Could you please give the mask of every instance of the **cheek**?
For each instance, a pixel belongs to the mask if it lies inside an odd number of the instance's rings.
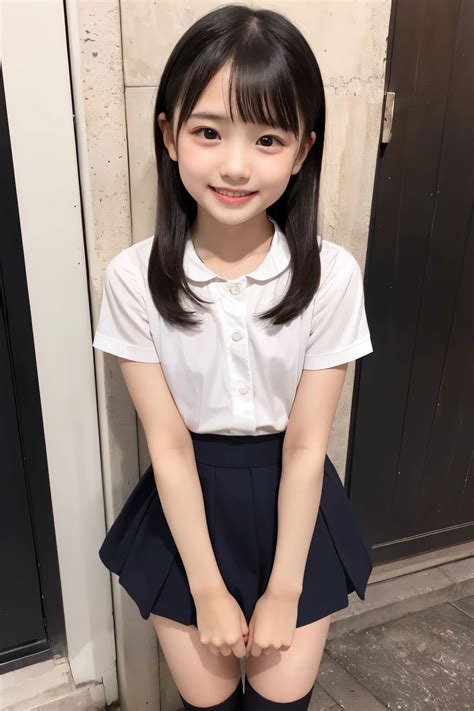
[[[208,151],[201,149],[194,141],[184,141],[179,146],[178,161],[180,174],[184,184],[188,181],[201,180],[208,175],[209,169],[213,167],[214,161],[212,155],[212,151]]]
[[[286,187],[291,176],[291,172],[293,167],[293,162],[286,156],[273,156],[272,158],[262,162],[258,174],[262,185],[266,185],[270,188],[278,189]]]

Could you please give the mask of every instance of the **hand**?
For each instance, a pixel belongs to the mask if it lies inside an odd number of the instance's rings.
[[[224,588],[215,591],[211,591],[195,596],[194,600],[197,614],[197,626],[200,633],[201,643],[207,646],[210,652],[215,656],[228,656],[233,653],[236,657],[241,658],[245,657],[245,642],[248,636],[248,626],[242,610],[235,598]]]
[[[268,589],[258,600],[249,623],[249,634],[246,657],[272,654],[279,650],[284,651],[288,650],[293,640],[296,627],[298,604],[299,597],[291,593],[278,593]]]

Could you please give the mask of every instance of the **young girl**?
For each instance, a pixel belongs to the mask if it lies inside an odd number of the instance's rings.
[[[154,235],[121,251],[108,263],[94,347],[119,356],[120,369],[145,432],[151,462],[103,541],[99,557],[135,601],[143,618],[151,620],[185,708],[307,710],[333,612],[348,606],[348,594],[355,590],[363,600],[372,565],[371,550],[351,509],[346,492],[326,450],[348,363],[373,351],[365,313],[361,272],[356,260],[344,247],[318,237],[317,211],[325,122],[324,90],[317,61],[300,31],[280,13],[239,5],[224,5],[202,17],[179,39],[165,67],[158,90],[154,119],[158,182],[158,209]],[[246,682],[243,694],[239,659],[245,659]],[[198,307],[201,318],[197,319],[185,306]]]

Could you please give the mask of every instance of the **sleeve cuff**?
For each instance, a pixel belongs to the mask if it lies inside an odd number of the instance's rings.
[[[309,355],[304,358],[303,369],[311,370],[328,368],[350,362],[370,353],[374,351],[370,337],[369,337],[360,342],[335,353],[317,355],[313,356]]]
[[[150,349],[146,349],[128,344],[121,341],[117,341],[99,333],[96,333],[92,344],[94,348],[110,353],[114,355],[132,360],[151,363],[160,361],[155,350]]]

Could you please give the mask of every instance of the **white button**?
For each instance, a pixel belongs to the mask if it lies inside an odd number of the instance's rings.
[[[249,386],[245,385],[243,385],[239,387],[239,392],[244,395],[249,391]]]
[[[237,341],[241,340],[242,336],[241,332],[237,331],[235,331],[232,335],[232,339],[235,341]]]
[[[240,294],[240,292],[241,290],[239,285],[233,285],[230,289],[231,293],[235,295]]]

